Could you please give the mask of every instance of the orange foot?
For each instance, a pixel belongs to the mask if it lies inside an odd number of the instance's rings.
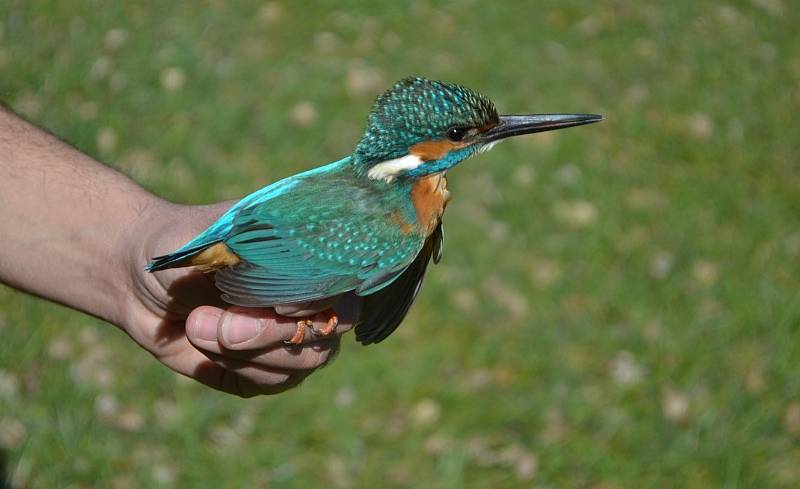
[[[332,334],[335,330],[338,325],[338,317],[333,309],[328,309],[317,314],[315,317],[322,316],[326,321],[326,325],[322,328],[318,330],[312,327],[311,329],[312,333],[316,336],[328,336]]]
[[[311,319],[303,319],[298,321],[297,320],[297,325],[296,330],[294,334],[289,340],[285,340],[284,343],[290,346],[294,346],[302,344],[305,336],[305,332],[306,328],[312,326],[312,322]]]
[[[333,309],[327,309],[310,318],[301,319],[297,321],[297,327],[293,337],[283,342],[286,344],[292,346],[301,344],[305,337],[306,328],[309,328],[314,336],[329,336],[334,332],[338,324],[338,317]],[[312,319],[317,317],[321,316],[327,321],[325,326],[323,328],[319,329],[314,328]]]

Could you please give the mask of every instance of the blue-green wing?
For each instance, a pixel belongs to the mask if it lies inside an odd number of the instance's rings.
[[[414,234],[404,234],[387,216],[388,208],[385,199],[369,189],[354,188],[332,181],[323,186],[306,185],[302,194],[294,190],[262,204],[253,205],[240,210],[234,221],[233,230],[224,243],[243,260],[240,264],[216,272],[215,281],[226,301],[243,306],[263,306],[315,300],[354,290],[360,294],[372,293],[386,286],[399,276],[415,258],[424,244],[424,237]]]

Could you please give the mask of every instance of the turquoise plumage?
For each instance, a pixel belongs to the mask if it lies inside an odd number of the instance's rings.
[[[460,86],[419,78],[403,79],[377,100],[369,118],[366,132],[352,155],[335,162],[276,182],[242,199],[205,231],[173,253],[155,258],[145,269],[152,271],[192,265],[214,273],[214,280],[226,302],[244,306],[277,306],[321,300],[352,291],[366,298],[362,315],[356,326],[356,339],[365,344],[381,341],[399,325],[417,295],[430,258],[439,261],[442,245],[441,215],[449,198],[443,173],[463,160],[509,136],[595,122],[600,116],[572,115],[499,116],[487,97]]]

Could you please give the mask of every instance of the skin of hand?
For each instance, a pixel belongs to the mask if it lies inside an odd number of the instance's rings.
[[[350,329],[359,315],[361,301],[352,295],[344,295],[335,308],[340,320],[334,335],[319,339],[309,334],[302,345],[287,347],[283,342],[294,334],[297,319],[280,317],[271,309],[247,309],[223,304],[210,276],[187,269],[174,269],[150,274],[143,268],[150,258],[174,250],[207,227],[231,206],[232,202],[205,206],[185,206],[169,203],[143,190],[126,176],[102,164],[0,107],[0,212],[0,282],[87,313],[117,325],[166,366],[214,388],[244,397],[279,393],[299,384],[305,377],[331,360],[339,347],[340,335]],[[321,317],[313,324],[318,329],[325,324]]]

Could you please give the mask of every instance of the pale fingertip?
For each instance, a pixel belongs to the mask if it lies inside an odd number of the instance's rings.
[[[228,350],[248,350],[264,348],[277,342],[284,338],[288,332],[285,324],[278,324],[274,310],[262,308],[245,308],[236,306],[227,310],[222,317],[220,327],[220,343]]]
[[[193,337],[198,340],[212,342],[217,342],[217,328],[222,312],[220,309],[207,306],[202,306],[192,311],[187,321],[189,327],[187,332]]]
[[[260,318],[228,311],[223,316],[222,323],[220,328],[221,332],[222,342],[226,347],[234,349],[255,338],[260,334],[263,328],[263,322]]]

